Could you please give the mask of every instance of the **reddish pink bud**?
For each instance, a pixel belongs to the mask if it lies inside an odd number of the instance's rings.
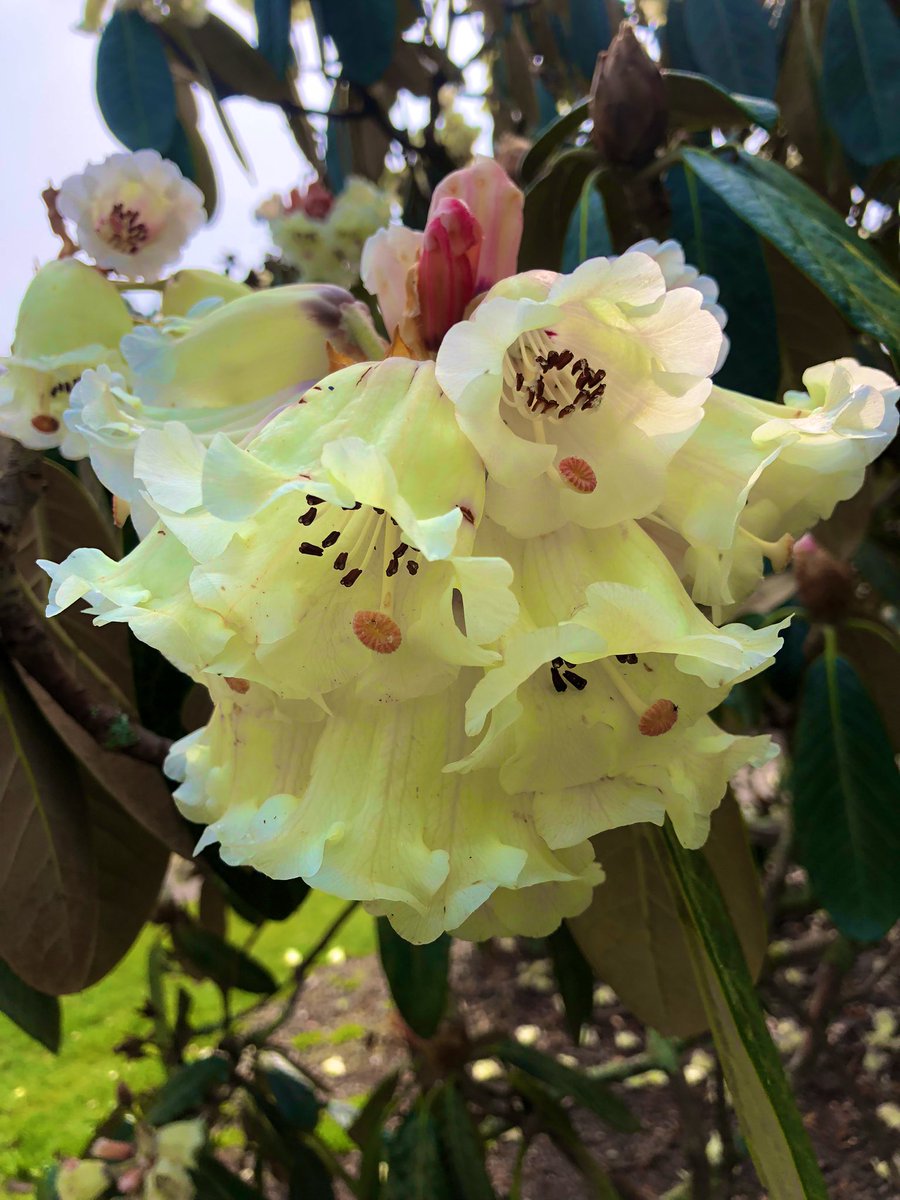
[[[140,1190],[142,1186],[144,1172],[142,1167],[133,1167],[123,1173],[118,1179],[116,1185],[119,1192],[123,1194],[132,1194]]]
[[[482,239],[480,224],[463,200],[448,198],[432,204],[431,214],[424,232],[418,267],[417,285],[422,335],[425,347],[435,351],[449,328],[462,319],[465,309],[476,293],[476,270]]]
[[[487,290],[500,280],[515,274],[523,226],[523,194],[500,165],[493,159],[478,157],[472,165],[451,173],[442,180],[435,190],[431,202],[430,215],[435,214],[442,202],[452,197],[463,201],[481,228],[482,238],[475,266],[475,294]]]
[[[127,1141],[115,1140],[104,1137],[100,1137],[94,1141],[90,1148],[90,1156],[110,1161],[123,1161],[132,1157],[135,1153],[135,1148],[133,1144]]]

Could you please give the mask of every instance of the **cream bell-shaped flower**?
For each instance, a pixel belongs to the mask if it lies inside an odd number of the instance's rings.
[[[661,267],[644,253],[629,252],[614,260],[590,259],[568,276],[534,271],[503,280],[491,290],[469,318],[450,329],[437,353],[437,380],[456,405],[458,422],[484,459],[488,472],[487,514],[518,537],[549,533],[570,521],[588,528],[605,527],[652,512],[664,495],[667,466],[699,422],[723,336],[715,317],[702,309],[702,295],[691,286],[668,291]]]
[[[886,448],[897,432],[900,389],[888,375],[846,358],[807,369],[803,377],[807,392],[787,392],[784,404],[774,404],[715,387],[705,407],[702,422],[671,463],[665,497],[646,526],[672,557],[698,604],[727,606],[746,597],[761,579],[766,557],[777,570],[787,566],[794,539],[831,513],[837,503],[854,495],[862,485],[866,467]]]
[[[498,769],[501,786],[511,795],[526,787],[536,792],[535,813],[541,833],[554,850],[573,845],[603,830],[640,821],[662,822],[668,814],[682,843],[695,848],[706,840],[710,815],[721,800],[728,778],[738,766],[775,753],[768,738],[734,738],[717,729],[706,715],[724,700],[733,685],[767,668],[779,647],[779,626],[755,630],[737,623],[717,629],[690,600],[666,557],[636,522],[626,522],[610,529],[589,532],[572,525],[551,535],[519,541],[487,522],[479,534],[479,550],[507,556],[514,572],[520,619],[501,639],[502,662],[486,671],[467,703],[466,732],[474,736],[487,729],[481,743],[453,770]]]
[[[416,943],[430,942],[446,930],[477,938],[503,932],[538,935],[554,929],[564,917],[583,911],[602,875],[589,844],[554,854],[536,831],[532,795],[505,796],[493,770],[463,775],[442,771],[444,764],[464,752],[463,711],[477,673],[466,669],[448,689],[412,701],[367,705],[343,698],[328,716],[309,702],[284,701],[254,682],[237,693],[221,682],[211,684],[216,707],[209,725],[174,744],[165,771],[180,782],[174,798],[187,818],[208,824],[200,846],[219,841],[223,862],[250,865],[276,879],[302,878],[330,894],[364,901],[371,911],[388,916],[400,935]],[[522,888],[529,898],[519,903]]]
[[[102,364],[125,366],[118,349],[120,340],[133,329],[131,315],[115,287],[98,271],[72,258],[48,263],[35,274],[21,302],[11,356],[1,361],[6,370],[0,377],[0,433],[36,450],[59,447],[66,435],[62,422],[71,394],[85,370]]]
[[[281,696],[332,703],[332,693],[345,687],[359,699],[396,700],[446,687],[463,665],[488,665],[498,657],[488,646],[517,616],[509,568],[503,560],[469,553],[483,505],[483,467],[456,425],[452,408],[435,383],[433,365],[400,358],[346,368],[311,388],[303,399],[275,417],[242,450],[220,434],[207,449],[177,424],[142,434],[135,468],[162,523],[130,555],[116,564],[96,550],[76,550],[63,565],[45,564],[53,579],[48,612],[52,614],[85,596],[98,623],[121,620],[188,674],[210,673],[263,683]]]
[[[714,279],[699,272],[697,268],[686,262],[684,248],[675,239],[668,239],[662,243],[652,238],[637,242],[626,251],[645,253],[655,261],[662,271],[668,290],[684,287],[692,287],[703,296],[702,308],[712,314],[723,331],[727,323],[727,313],[719,303],[719,285]],[[730,348],[729,338],[723,333],[722,342],[715,370],[719,370],[724,363]]]
[[[80,247],[99,265],[130,279],[154,279],[181,254],[184,246],[205,221],[202,191],[183,177],[177,166],[154,150],[147,149],[112,155],[101,163],[89,165],[83,173],[67,177],[60,186],[56,205],[61,215],[75,224]]]

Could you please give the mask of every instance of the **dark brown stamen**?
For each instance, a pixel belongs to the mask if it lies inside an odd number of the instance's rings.
[[[333,568],[340,571],[344,570],[347,564],[348,552],[344,551],[337,555],[333,563]]]
[[[302,542],[299,548],[301,554],[319,557],[323,556],[323,550],[321,546],[308,542]]]
[[[323,539],[321,544],[323,548],[328,548],[334,545],[338,540],[340,536],[340,531],[334,530]]]
[[[419,564],[412,560],[410,560],[405,563],[407,571],[411,576],[415,576],[417,573],[419,568]]]
[[[310,526],[316,518],[316,509],[311,507],[303,515],[298,518],[298,521],[304,526]]]
[[[362,570],[358,568],[354,568],[341,578],[340,582],[343,587],[352,587],[353,585],[362,574]]]

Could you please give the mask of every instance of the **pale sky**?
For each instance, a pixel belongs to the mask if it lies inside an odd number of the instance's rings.
[[[58,185],[65,176],[122,149],[107,130],[95,106],[93,82],[96,37],[72,31],[83,10],[79,0],[0,0],[4,35],[0,53],[0,134],[5,170],[0,205],[0,355],[9,352],[19,301],[37,264],[57,255],[59,244],[49,230],[40,194],[51,180]],[[212,224],[197,235],[188,247],[181,265],[220,268],[226,252],[235,252],[243,266],[259,265],[269,244],[265,225],[252,219],[259,202],[274,192],[285,192],[311,172],[286,129],[281,112],[243,97],[226,101],[227,112],[251,162],[255,178],[247,179],[226,141],[206,94],[195,88],[201,107],[201,126],[216,167],[219,186],[219,210]],[[211,0],[210,9],[225,15],[252,37],[252,21],[228,0]],[[316,80],[304,80],[304,99],[317,108],[327,107],[327,90],[316,95]]]

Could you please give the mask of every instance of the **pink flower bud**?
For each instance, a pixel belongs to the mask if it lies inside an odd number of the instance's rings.
[[[93,1142],[89,1152],[91,1156],[109,1161],[124,1161],[134,1156],[135,1146],[130,1142],[100,1137]]]
[[[144,1171],[142,1167],[133,1167],[123,1173],[117,1180],[117,1189],[122,1194],[133,1194],[141,1189],[143,1182]]]
[[[476,293],[476,271],[482,239],[481,227],[467,205],[461,199],[447,198],[434,203],[424,233],[419,261],[417,286],[423,342],[428,349],[435,350],[450,327],[462,319],[465,309]]]
[[[515,274],[522,233],[524,195],[496,160],[478,156],[472,165],[451,173],[437,185],[431,201],[430,216],[436,214],[442,202],[451,198],[462,200],[481,228],[482,238],[475,266],[474,294],[486,291],[501,279]]]

